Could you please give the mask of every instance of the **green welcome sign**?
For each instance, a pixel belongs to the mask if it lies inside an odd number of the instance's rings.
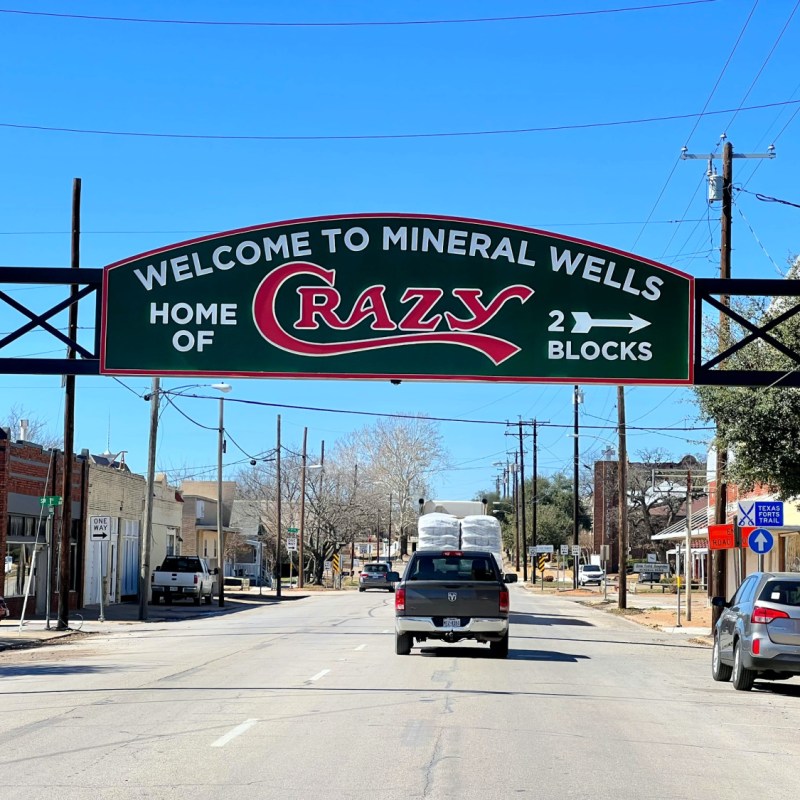
[[[116,375],[242,376],[527,382],[531,381],[691,384],[691,362],[693,278],[668,267],[596,244],[536,230],[484,221],[427,215],[368,214],[294,220],[223,233],[163,248],[110,265],[104,272],[101,373]]]

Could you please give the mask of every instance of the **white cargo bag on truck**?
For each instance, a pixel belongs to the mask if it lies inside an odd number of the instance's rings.
[[[418,542],[417,549],[421,550],[430,549],[459,549],[459,520],[453,515],[441,513],[429,513],[418,517]]]
[[[461,532],[461,549],[465,551],[474,550],[486,550],[492,552],[501,572],[503,571],[502,542],[502,535],[500,523],[495,517],[487,515],[471,515],[462,519],[460,524]]]

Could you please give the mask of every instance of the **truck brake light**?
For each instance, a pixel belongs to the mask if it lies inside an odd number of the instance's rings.
[[[503,587],[500,589],[499,602],[499,610],[502,612],[509,612],[510,603],[509,592],[507,588]]]
[[[442,555],[446,557],[452,556],[456,557],[460,557],[463,556],[463,551],[443,551]]]
[[[196,573],[194,576],[194,584],[197,584],[198,582],[198,576]]]
[[[405,611],[405,588],[397,588],[395,592],[395,607],[396,611]]]

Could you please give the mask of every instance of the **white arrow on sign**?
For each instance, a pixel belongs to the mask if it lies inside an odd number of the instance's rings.
[[[757,536],[753,538],[758,547],[756,548],[759,552],[764,550],[767,540],[763,533],[761,533]]]
[[[571,312],[575,320],[572,331],[572,333],[576,333],[581,334],[590,332],[592,328],[596,327],[615,328],[626,328],[632,333],[642,329],[650,325],[650,322],[633,314],[629,314],[629,319],[598,319],[592,318],[589,312]]]

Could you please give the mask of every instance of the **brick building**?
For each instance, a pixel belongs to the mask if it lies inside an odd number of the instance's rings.
[[[8,429],[0,427],[0,552],[5,557],[2,591],[13,617],[18,617],[21,611],[26,579],[34,558],[36,563],[28,611],[44,612],[46,606],[48,557],[46,536],[48,511],[40,503],[40,497],[63,496],[64,454],[58,450],[47,449],[30,442],[12,440]],[[88,479],[88,464],[86,458],[73,456],[73,476],[70,499],[72,517],[69,554],[70,575],[69,607],[74,610],[82,605],[84,547],[81,533],[86,515]],[[56,506],[52,512],[51,603],[53,618],[57,612],[57,582],[63,506]]]

